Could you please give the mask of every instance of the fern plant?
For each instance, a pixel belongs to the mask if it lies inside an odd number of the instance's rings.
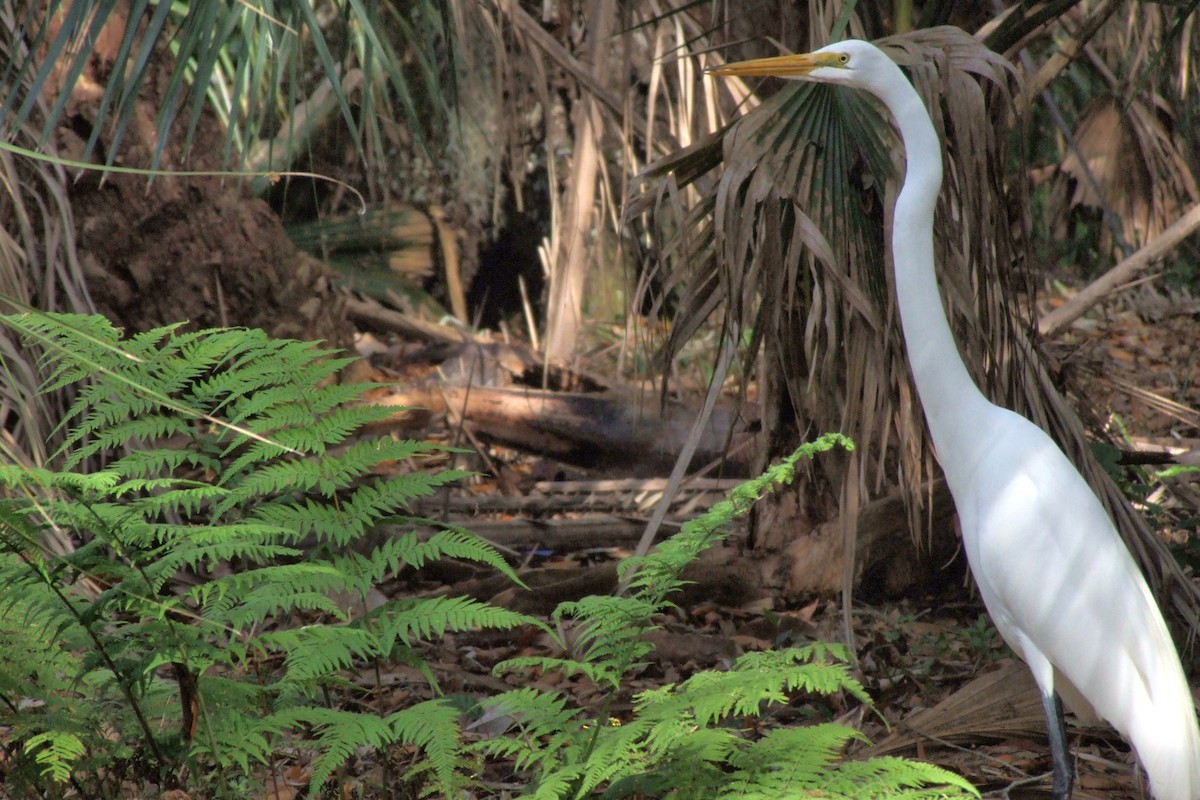
[[[449,630],[529,624],[529,618],[465,598],[408,599],[367,608],[367,591],[401,570],[444,557],[474,560],[517,578],[496,551],[465,531],[446,527],[422,539],[399,509],[462,474],[429,470],[401,474],[393,465],[437,454],[428,444],[359,437],[360,430],[392,412],[356,402],[364,388],[330,381],[345,360],[312,344],[271,340],[258,331],[160,329],[126,339],[97,317],[22,315],[0,319],[43,347],[49,388],[78,385],[57,470],[0,466],[0,702],[7,712],[6,783],[14,796],[59,796],[67,783],[79,797],[117,797],[128,784],[180,788],[205,796],[245,796],[285,749],[310,749],[313,792],[343,770],[362,747],[388,753],[409,745],[421,754],[404,776],[387,776],[388,791],[461,797],[484,761],[510,763],[528,784],[521,796],[535,798],[934,797],[972,794],[969,783],[931,765],[894,759],[846,762],[841,753],[857,732],[835,723],[772,731],[756,739],[749,723],[798,692],[841,693],[868,704],[839,647],[816,644],[741,657],[726,671],[709,671],[636,695],[625,719],[612,718],[610,705],[590,714],[562,694],[530,685],[482,700],[478,713],[515,720],[506,734],[464,744],[459,705],[436,695],[405,708],[370,711],[370,696],[346,678],[363,665],[404,662],[434,675],[420,657],[419,642]],[[771,486],[792,479],[798,461],[848,440],[829,435],[747,484],[649,555],[621,565],[627,596],[586,598],[559,606],[552,622],[575,633],[562,658],[514,658],[496,667],[499,673],[548,672],[581,676],[614,698],[651,652],[643,635],[668,606],[683,569]]]
[[[465,531],[446,527],[423,539],[412,527],[437,524],[401,515],[407,503],[463,476],[455,470],[400,471],[396,465],[439,454],[425,443],[358,436],[394,411],[356,402],[368,386],[337,384],[332,377],[349,360],[311,343],[272,340],[260,331],[158,329],[125,339],[101,317],[25,313],[0,319],[43,348],[48,390],[76,384],[78,396],[63,424],[68,431],[54,471],[0,464],[0,696],[8,726],[7,785],[19,793],[69,781],[80,796],[115,796],[122,781],[201,789],[209,795],[238,795],[282,745],[316,750],[311,783],[318,788],[363,746],[416,745],[424,754],[423,774],[447,796],[463,782],[457,711],[437,697],[390,714],[374,714],[358,697],[350,710],[338,701],[352,695],[344,674],[365,665],[399,661],[425,668],[416,645],[448,630],[524,625],[524,616],[463,598],[394,601],[368,610],[367,591],[402,570],[442,558],[470,559],[517,578],[495,549]]]
[[[753,798],[978,797],[976,790],[961,777],[930,764],[894,758],[847,761],[840,756],[849,741],[863,737],[853,729],[836,723],[773,731],[755,741],[740,724],[760,717],[771,704],[787,702],[791,692],[846,693],[864,704],[871,703],[862,686],[849,674],[844,647],[814,644],[777,651],[746,653],[726,671],[702,671],[682,682],[638,693],[627,719],[611,718],[607,707],[589,716],[559,693],[523,688],[501,694],[481,704],[485,717],[515,720],[509,735],[482,740],[475,747],[486,756],[510,759],[516,769],[529,777],[529,789],[521,796],[543,800],[564,800],[598,796],[605,798]],[[670,608],[669,594],[681,586],[680,572],[701,552],[722,539],[732,518],[745,512],[765,491],[793,479],[797,462],[838,445],[853,447],[847,438],[832,433],[804,447],[760,477],[748,482],[644,558],[626,560],[620,567],[622,582],[628,582],[630,594],[624,597],[592,597],[560,604],[553,617],[559,628],[574,625],[576,636],[570,657],[518,657],[496,665],[497,672],[522,671],[584,676],[612,698],[653,649],[643,635],[653,627],[655,617]]]

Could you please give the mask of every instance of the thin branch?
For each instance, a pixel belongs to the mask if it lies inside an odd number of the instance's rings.
[[[1038,325],[1040,334],[1048,336],[1060,331],[1115,289],[1129,281],[1134,276],[1164,256],[1180,242],[1200,228],[1200,204],[1196,204],[1168,228],[1131,256],[1123,260],[1064,304],[1041,318]]]

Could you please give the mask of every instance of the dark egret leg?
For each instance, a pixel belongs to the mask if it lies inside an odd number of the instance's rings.
[[[1074,774],[1071,756],[1068,745],[1061,700],[1057,692],[1053,692],[1048,695],[1042,693],[1042,703],[1047,721],[1053,773],[1052,786],[1052,795],[1055,800],[1070,800]]]

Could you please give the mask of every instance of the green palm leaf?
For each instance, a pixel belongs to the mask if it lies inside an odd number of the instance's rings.
[[[340,0],[320,12],[309,2],[293,1],[174,3],[164,1],[134,0],[126,7],[113,0],[85,0],[69,3],[56,0],[44,11],[38,3],[0,29],[0,54],[9,67],[0,74],[0,118],[9,132],[32,121],[43,97],[51,100],[46,114],[40,116],[39,142],[44,145],[78,98],[73,89],[92,69],[106,79],[91,122],[84,158],[93,158],[102,134],[112,126],[112,140],[104,159],[111,164],[133,120],[137,103],[165,50],[175,62],[156,105],[152,165],[157,167],[173,134],[180,133],[189,148],[204,109],[214,110],[226,128],[225,159],[235,161],[250,153],[262,138],[274,136],[281,123],[319,84],[327,85],[355,144],[370,158],[380,162],[386,154],[377,119],[385,109],[399,109],[416,146],[429,149],[431,133],[445,126],[453,84],[435,70],[439,50],[453,47],[446,5],[436,0],[418,0],[395,7],[361,0]],[[312,130],[298,127],[294,143],[284,136],[285,151],[270,154],[266,168],[284,170]],[[369,77],[352,103],[341,77],[359,69]]]

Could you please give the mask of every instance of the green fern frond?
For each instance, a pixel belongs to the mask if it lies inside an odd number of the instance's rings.
[[[239,571],[204,583],[193,588],[190,595],[201,607],[208,618],[235,628],[260,622],[272,615],[301,609],[318,610],[340,618],[345,615],[330,597],[331,593],[353,589],[353,581],[327,562],[304,562],[289,564],[275,564]]]
[[[349,360],[330,357],[313,365],[296,358],[310,358],[308,349],[286,347],[272,353],[271,363],[262,365],[261,369],[251,368],[249,374],[254,383],[244,387],[234,382],[232,378],[241,378],[240,370],[221,383],[202,387],[196,394],[201,398],[218,393],[222,398],[219,408],[234,425],[248,425],[255,421],[271,423],[296,412],[297,407],[306,407],[315,412],[336,406],[336,401],[348,402],[360,398],[364,387],[350,384],[332,384],[316,387],[331,376],[333,371],[346,365]],[[296,394],[297,387],[306,387],[313,394],[308,398]],[[306,385],[304,378],[313,378],[315,382]]]
[[[747,481],[734,488],[727,499],[715,505],[700,517],[684,524],[679,533],[659,545],[654,552],[643,557],[626,559],[618,567],[618,575],[635,595],[641,595],[650,602],[662,602],[667,595],[679,587],[678,577],[684,566],[704,550],[723,538],[725,529],[733,519],[748,512],[751,506],[765,493],[777,486],[792,483],[798,463],[838,446],[852,451],[854,442],[839,434],[830,433],[802,446],[778,464],[770,466],[762,475]]]
[[[383,653],[389,653],[397,640],[411,647],[417,640],[438,637],[449,631],[464,631],[481,629],[506,630],[532,623],[532,619],[525,615],[465,597],[436,597],[416,600],[393,601],[372,613],[366,623],[375,631]]]
[[[279,453],[269,445],[274,444],[300,452],[322,454],[330,443],[340,442],[370,423],[379,421],[383,416],[379,407],[365,406],[338,408],[325,412],[315,411],[309,402],[282,404],[272,409],[271,413],[249,420],[244,424],[247,429],[270,438],[251,445],[247,453],[232,462],[228,470],[236,474],[249,465],[259,463]],[[329,395],[344,395],[344,402],[357,398],[358,392],[343,391],[354,387],[338,387],[338,391],[332,387],[315,395],[319,398],[330,400]]]
[[[314,491],[325,497],[332,497],[337,490],[370,473],[372,469],[388,461],[399,461],[430,454],[430,446],[413,440],[370,439],[354,443],[339,454],[321,459],[304,459],[292,458],[280,463],[270,463],[250,473],[238,482],[239,493],[247,497],[258,497],[278,494],[285,491],[307,492]]]
[[[573,647],[580,659],[596,666],[594,674],[601,676],[604,683],[617,687],[625,673],[640,666],[643,660],[654,648],[641,637],[653,627],[653,616],[665,609],[663,604],[650,602],[636,595],[631,597],[601,596],[589,596],[580,600],[561,603],[554,613],[554,620],[561,623],[565,618],[574,617],[578,622],[575,641]]]
[[[198,694],[202,701],[198,735],[192,743],[191,756],[202,763],[209,763],[222,770],[239,770],[243,775],[253,774],[254,768],[270,764],[273,751],[278,739],[286,731],[274,725],[274,719],[241,713],[242,708],[255,707],[256,697],[246,696],[246,692],[230,692],[226,689],[245,689],[245,682],[214,679],[201,677]]]
[[[539,778],[526,795],[531,800],[564,800],[564,798],[573,798],[580,797],[576,790],[585,776],[585,765],[567,765]]]
[[[35,488],[43,490],[58,489],[74,495],[104,495],[118,485],[122,476],[114,469],[100,470],[89,473],[60,472],[38,467],[25,467],[13,464],[0,464],[0,485],[13,489],[28,488]]]
[[[561,693],[528,687],[508,691],[482,701],[480,705],[482,718],[511,718],[513,726],[519,731],[520,736],[486,739],[476,745],[476,749],[485,754],[514,758],[516,769],[525,769],[550,757],[570,759],[538,746],[542,739],[565,734],[575,734],[583,729],[579,721],[580,711],[570,707],[568,698]],[[578,737],[574,737],[576,746],[580,745]]]
[[[903,798],[913,800],[953,797],[979,797],[975,787],[958,775],[932,764],[893,757],[880,757],[862,761],[846,761],[840,764],[829,782],[828,791],[848,798],[869,797]]]
[[[194,423],[189,418],[173,415],[150,415],[148,410],[131,406],[149,404],[114,403],[104,402],[96,414],[90,414],[65,437],[63,448],[55,457],[61,456],[67,468],[73,468],[106,451],[117,450],[130,441],[151,442],[178,436],[186,437],[191,434]],[[102,414],[108,409],[114,414],[138,414],[136,418],[125,421],[105,421]]]
[[[199,470],[215,471],[220,468],[220,462],[207,454],[195,450],[187,449],[155,448],[147,447],[134,450],[110,463],[108,468],[127,479],[146,478],[166,473],[173,474],[184,468]]]
[[[392,730],[399,743],[418,746],[425,754],[436,780],[438,790],[447,798],[457,796],[460,785],[465,782],[458,774],[460,752],[462,748],[462,741],[458,710],[451,704],[443,700],[430,700],[391,714],[385,720]]]
[[[934,765],[890,757],[835,763],[848,740],[862,736],[848,727],[834,724],[825,724],[800,728],[776,730],[729,759],[733,769],[728,782],[717,796],[721,798],[804,798],[818,796],[851,800],[858,798],[978,797],[978,792],[964,779]]]
[[[564,679],[582,675],[593,683],[611,689],[614,685],[619,686],[622,674],[615,664],[604,661],[599,662],[547,656],[521,656],[503,660],[493,668],[494,673],[518,672],[537,675],[547,673],[556,675]]]
[[[412,518],[412,522],[440,528],[426,540],[420,541],[416,534],[410,533],[402,537],[396,550],[381,551],[379,555],[390,563],[397,557],[414,569],[420,569],[427,563],[445,558],[464,560],[492,567],[520,586],[524,584],[493,545],[464,529],[421,518]]]
[[[137,359],[136,355],[129,354],[118,346],[120,331],[107,319],[98,315],[80,315],[50,312],[33,312],[6,317],[5,324],[23,334],[28,340],[39,342],[47,348],[42,362],[52,367],[44,391],[55,391],[73,384],[85,384],[93,375],[97,353],[108,362],[123,357]],[[167,336],[180,325],[167,326],[157,331],[159,339]]]
[[[258,639],[261,647],[285,653],[286,682],[308,684],[315,680],[328,677],[359,662],[380,656],[377,639],[370,631],[348,626],[307,626],[299,628],[266,632]]]
[[[118,500],[130,494],[135,495],[127,500],[127,510],[151,520],[179,513],[189,517],[195,515],[215,501],[229,497],[230,493],[227,489],[203,483],[170,479],[134,479],[125,481],[112,488],[111,496]]]
[[[390,520],[414,498],[430,495],[439,487],[460,477],[462,473],[415,473],[397,477],[373,480],[352,490],[348,499],[334,506],[312,498],[282,501],[256,507],[252,517],[267,524],[293,528],[322,542],[341,547],[359,538],[370,528]],[[497,557],[488,555],[480,546],[481,541],[475,536],[474,543],[461,548],[479,554],[477,559],[487,564]],[[426,548],[414,546],[409,564],[416,566]],[[229,503],[217,507],[218,514],[228,511]],[[411,522],[422,522],[418,519],[407,518]],[[473,537],[467,533],[463,541]]]
[[[822,788],[829,779],[828,768],[836,761],[845,745],[852,739],[864,740],[863,736],[848,726],[831,723],[824,723],[797,728],[781,728],[770,732],[757,742],[732,756],[729,762],[734,769],[734,786],[746,780],[745,789],[751,789],[755,780],[765,780],[774,784],[781,780],[796,788],[812,790]]]
[[[316,707],[298,707],[278,712],[271,717],[272,725],[279,728],[312,727],[319,754],[312,764],[312,786],[322,787],[334,772],[344,766],[358,749],[365,746],[383,749],[395,743],[411,744],[421,748],[428,757],[441,791],[448,797],[453,796],[456,788],[462,781],[456,774],[458,763],[456,756],[460,748],[460,735],[457,710],[445,701],[431,699],[383,718],[367,714]]]
[[[670,763],[688,764],[688,770],[711,764],[722,764],[728,762],[745,743],[745,738],[731,728],[709,728],[699,727],[694,719],[685,717],[674,721],[674,730],[667,732],[666,727],[672,723],[652,726],[645,736],[646,751],[651,758],[661,758]]]
[[[344,766],[355,752],[361,747],[384,749],[396,741],[396,733],[388,721],[373,715],[311,706],[288,709],[278,712],[270,719],[273,726],[283,728],[312,727],[319,754],[312,764],[312,786],[321,787],[335,771]]]
[[[36,762],[41,766],[43,775],[56,783],[65,783],[70,777],[75,761],[82,757],[86,751],[84,743],[75,735],[58,731],[50,731],[29,737],[24,744],[25,754],[32,753]]]
[[[823,660],[831,648],[823,646],[747,653],[738,658],[727,672],[704,671],[693,676],[679,686],[668,685],[642,693],[634,699],[639,714],[655,719],[671,720],[687,714],[704,727],[719,723],[731,716],[759,716],[765,704],[788,702],[787,692],[800,690],[828,695],[846,691],[862,702],[871,704],[862,686],[850,675],[845,661],[831,663]]]

